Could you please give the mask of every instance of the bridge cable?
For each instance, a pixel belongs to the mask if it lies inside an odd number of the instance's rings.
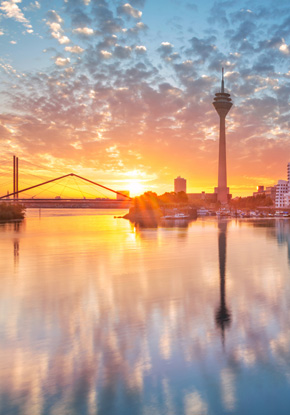
[[[34,195],[34,196],[31,197],[34,198],[38,195],[46,191],[50,192],[48,193],[53,193],[55,195],[59,195],[59,192],[54,192],[56,191],[48,190],[55,186],[59,186],[61,184],[55,183],[54,184],[47,189],[47,188],[43,190],[42,190]],[[71,190],[75,191],[75,188],[68,186],[65,187]],[[85,192],[87,194],[94,197],[95,195],[93,193]],[[27,195],[27,192],[23,192],[26,193]],[[72,198],[67,198],[70,199]]]
[[[61,197],[64,191],[67,187],[67,184],[70,179],[70,177],[68,177],[65,184],[64,183],[63,188],[59,196]]]
[[[53,184],[47,188],[44,189],[32,196],[31,198],[34,198],[44,192],[47,191],[51,193],[54,193],[55,195],[59,195],[59,192],[55,192],[48,189],[50,189],[55,186],[59,184],[53,183],[55,184]]]
[[[85,197],[81,189],[80,188],[78,183],[75,177],[72,178],[74,178],[74,182],[75,182],[79,190],[79,191],[82,195],[85,200]]]
[[[11,193],[1,196],[0,195],[0,199],[3,199],[7,197],[13,196],[14,194],[18,194],[24,192],[25,192],[34,188],[39,187],[43,185],[57,181],[69,176],[74,176],[78,178],[83,179],[82,180],[100,187],[104,189],[108,190],[116,194],[118,194],[126,198],[127,199],[131,200],[132,198],[126,195],[102,185],[91,180],[85,178],[73,173],[69,173],[69,174],[58,177],[57,178],[46,181],[37,185],[31,186],[27,188]]]
[[[97,190],[97,196],[99,197],[100,195],[104,197],[102,198],[108,199],[107,195],[99,190]],[[95,190],[96,190],[95,186],[94,186],[91,184],[86,185],[90,187],[88,188],[91,188]],[[96,194],[93,195],[96,197]]]

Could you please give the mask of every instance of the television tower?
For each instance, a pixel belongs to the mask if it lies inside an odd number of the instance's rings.
[[[229,94],[224,92],[224,68],[222,68],[221,92],[215,94],[215,96],[213,104],[220,118],[219,150],[218,178],[218,187],[214,189],[217,194],[217,200],[221,202],[221,204],[228,204],[228,199],[229,189],[227,186],[227,180],[226,157],[226,143],[225,124],[225,120],[226,116],[233,105]]]

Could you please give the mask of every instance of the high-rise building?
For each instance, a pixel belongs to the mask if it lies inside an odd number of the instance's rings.
[[[174,180],[174,192],[176,193],[181,192],[181,191],[186,193],[186,179],[182,178],[179,176],[175,179]]]
[[[284,196],[284,206],[282,207],[289,207],[290,205],[290,193],[288,192],[289,193],[285,193]]]
[[[213,104],[220,118],[219,146],[218,178],[218,187],[214,189],[217,194],[217,200],[221,202],[221,204],[227,204],[228,202],[229,189],[227,186],[227,179],[226,156],[226,144],[225,121],[226,116],[233,105],[229,94],[224,92],[224,72],[222,68],[221,92],[215,94],[215,96]]]
[[[284,180],[279,180],[277,185],[276,186],[276,190],[275,207],[277,208],[281,208],[285,207],[285,202],[284,197],[288,192],[288,181]]]
[[[275,202],[275,206],[276,208],[280,208],[289,207],[290,205],[290,162],[288,162],[287,167],[287,181],[285,180],[279,180],[277,185],[275,185],[276,191]]]

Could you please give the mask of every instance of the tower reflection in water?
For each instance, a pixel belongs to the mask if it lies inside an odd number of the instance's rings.
[[[221,329],[222,340],[223,346],[225,341],[225,329],[230,326],[231,320],[231,314],[226,305],[226,244],[227,228],[228,222],[220,220],[218,224],[219,231],[218,236],[219,265],[220,283],[220,304],[215,316],[216,324]]]

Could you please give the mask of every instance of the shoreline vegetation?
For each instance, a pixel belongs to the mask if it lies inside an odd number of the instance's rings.
[[[13,203],[1,202],[0,205],[0,221],[20,220],[24,218],[25,216],[25,206],[19,203]]]
[[[189,205],[187,195],[183,192],[175,193],[173,192],[164,194],[160,196],[153,192],[149,191],[138,197],[134,197],[133,206],[129,209],[129,213],[122,217],[130,220],[130,221],[148,225],[148,224],[155,225],[166,215],[173,214],[177,211],[186,215],[191,219],[196,219],[197,215],[197,209]]]
[[[169,215],[173,215],[177,213],[186,215],[188,219],[196,219],[199,209],[209,209],[215,214],[221,208],[221,204],[219,202],[213,203],[200,199],[190,203],[185,192],[181,192],[177,193],[173,192],[164,194],[160,196],[153,192],[149,191],[142,195],[134,198],[132,207],[130,208],[128,214],[122,217],[133,222],[146,225],[152,225],[156,226],[162,218]],[[228,209],[235,211],[239,209],[246,210],[259,208],[270,209],[274,209],[273,202],[271,198],[264,195],[258,195],[241,198],[236,198],[229,201]]]

